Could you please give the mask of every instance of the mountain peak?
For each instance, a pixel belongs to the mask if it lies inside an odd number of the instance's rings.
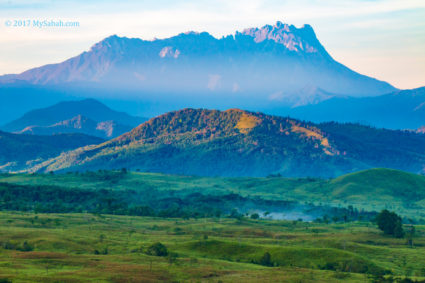
[[[103,55],[105,54],[104,53],[109,51],[114,53],[117,54],[121,54],[125,52],[130,48],[133,46],[136,46],[143,42],[143,40],[138,38],[135,38],[121,37],[117,35],[112,35],[110,36],[105,38],[99,42],[94,44],[89,51],[94,52],[99,52]]]
[[[121,41],[122,38],[117,36],[118,35],[112,35],[105,38],[99,42],[95,44],[91,47],[91,50],[94,50],[99,49],[103,47],[112,47],[116,46],[119,41]]]
[[[255,42],[258,43],[268,40],[271,40],[277,43],[284,45],[288,50],[297,52],[316,53],[324,51],[324,50],[317,38],[312,27],[309,25],[304,25],[300,28],[297,28],[293,25],[289,25],[278,20],[275,25],[265,25],[260,28],[249,28],[244,30],[241,34],[247,35],[253,37]]]

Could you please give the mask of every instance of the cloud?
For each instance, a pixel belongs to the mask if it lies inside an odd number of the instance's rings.
[[[216,89],[219,85],[221,78],[221,76],[217,74],[211,74],[210,76],[209,74],[209,79],[207,84],[207,88],[211,90],[212,91]]]

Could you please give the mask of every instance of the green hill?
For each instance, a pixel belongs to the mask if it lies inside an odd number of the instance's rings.
[[[127,168],[140,171],[203,176],[266,176],[270,174],[281,174],[288,177],[299,176],[309,176],[332,177],[369,168],[384,167],[419,173],[423,171],[425,160],[425,136],[402,131],[392,131],[351,124],[330,123],[317,125],[284,117],[271,116],[260,113],[255,113],[234,109],[223,111],[199,109],[184,109],[179,111],[171,112],[152,119],[120,137],[102,144],[72,151],[33,167],[30,171],[57,171],[111,169]]]
[[[413,174],[391,169],[377,168],[344,175],[326,182],[317,186],[301,187],[297,193],[306,196],[304,197],[332,203],[347,203],[370,210],[378,210],[385,208],[396,210],[402,213],[409,211],[413,213],[418,212],[424,216],[425,201],[425,176]]]
[[[407,202],[425,198],[425,177],[400,171],[388,169],[372,169],[341,176],[329,182],[326,189],[331,193],[334,198],[338,198],[350,200],[362,200],[366,201],[369,194],[372,192],[376,195],[375,198],[381,196],[400,200],[404,202]]]

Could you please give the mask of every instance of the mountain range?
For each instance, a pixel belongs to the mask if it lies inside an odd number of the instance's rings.
[[[95,44],[87,51],[60,63],[51,64],[28,70],[20,74],[11,74],[0,77],[0,88],[10,95],[0,96],[0,105],[6,108],[20,98],[22,105],[32,99],[28,92],[37,93],[33,99],[45,99],[53,93],[60,97],[92,97],[122,100],[128,99],[128,109],[133,107],[131,101],[143,101],[145,116],[154,116],[169,111],[189,107],[225,109],[234,107],[262,111],[275,106],[296,106],[315,103],[334,97],[347,96],[359,97],[380,95],[397,91],[390,84],[359,74],[333,59],[317,38],[313,28],[309,25],[298,27],[278,22],[274,25],[266,25],[260,28],[249,28],[221,38],[216,38],[206,32],[185,32],[169,38],[149,40],[111,36]]]
[[[80,133],[100,137],[106,139],[113,138],[131,130],[133,128],[146,120],[145,118],[135,117],[122,112],[118,112],[93,99],[85,99],[85,100],[61,102],[46,108],[38,109],[28,112],[18,119],[10,122],[5,125],[0,127],[0,130],[24,134],[49,135],[64,133]]]
[[[317,122],[335,121],[342,122],[356,122],[377,127],[396,129],[417,129],[425,126],[425,87],[415,89],[398,91],[389,94],[373,97],[364,97],[360,98],[348,97],[332,97],[325,101],[321,101],[315,104],[303,105],[299,107],[287,108],[283,108],[277,107],[268,109],[268,113],[280,115],[284,114],[300,119]]]
[[[331,177],[370,168],[384,167],[419,173],[424,173],[425,157],[425,135],[407,131],[384,130],[357,124],[347,124],[329,123],[315,124],[285,117],[274,116],[234,109],[224,111],[200,109],[185,109],[164,114],[151,119],[127,133],[107,142],[74,150],[36,165],[28,170],[38,172],[129,168],[146,172],[157,172],[188,175],[215,176],[266,176],[272,174],[280,174],[284,176],[308,176]]]

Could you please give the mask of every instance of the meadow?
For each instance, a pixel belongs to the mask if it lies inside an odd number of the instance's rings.
[[[182,219],[82,214],[40,214],[16,212],[1,212],[0,217],[0,278],[7,282],[56,282],[261,282],[380,282],[386,277],[403,278],[407,276],[413,280],[425,280],[425,227],[418,225],[413,247],[408,246],[405,239],[396,239],[384,235],[370,223],[325,224],[290,221],[214,218],[202,219]],[[160,241],[168,250],[168,256],[158,256],[146,254],[149,246]],[[264,253],[270,253],[270,261],[264,262]]]

